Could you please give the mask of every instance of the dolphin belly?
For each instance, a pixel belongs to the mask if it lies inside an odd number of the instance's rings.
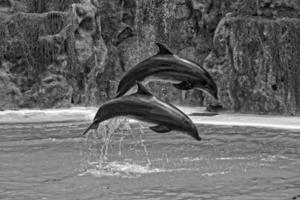
[[[156,126],[159,124],[157,123],[156,123],[151,120],[149,120],[149,118],[145,116],[130,115],[127,115],[127,117],[138,121],[141,122],[147,123],[148,126]]]

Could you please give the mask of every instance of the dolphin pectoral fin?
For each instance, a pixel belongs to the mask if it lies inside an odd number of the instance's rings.
[[[149,128],[155,132],[160,133],[166,133],[171,131],[172,130],[168,127],[163,125],[159,125],[150,127]]]
[[[182,81],[182,82],[177,84],[173,84],[174,87],[180,90],[188,90],[193,88],[193,86],[190,82],[186,81]]]

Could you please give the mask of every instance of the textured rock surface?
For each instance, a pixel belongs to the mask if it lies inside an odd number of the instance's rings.
[[[101,0],[0,0],[0,41],[1,79],[0,86],[1,90],[11,94],[0,99],[0,109],[27,107],[64,107],[72,104],[96,105],[113,97],[119,80],[124,72],[139,62],[154,54],[157,50],[154,42],[163,42],[176,54],[196,61],[212,72],[214,79],[218,82],[220,97],[219,104],[198,91],[178,91],[169,84],[151,83],[147,86],[157,95],[167,101],[178,104],[193,105],[221,104],[225,108],[243,112],[276,113],[295,114],[300,105],[299,56],[299,32],[300,2],[296,0],[258,0],[254,1],[242,0]]]
[[[260,113],[281,113],[293,115],[299,113],[300,103],[300,93],[299,89],[300,85],[300,21],[299,16],[300,6],[299,1],[259,1],[259,3],[251,6],[245,1],[240,1],[239,4],[241,9],[237,12],[228,14],[221,20],[215,31],[214,40],[214,49],[205,60],[204,65],[206,68],[210,69],[218,83],[221,103],[224,107],[238,111]],[[244,16],[239,12],[251,14],[254,16]]]
[[[210,67],[219,85],[221,104],[227,108],[231,108],[237,111],[248,112],[271,113],[278,113],[295,114],[297,106],[299,108],[300,64],[300,20],[296,19],[275,19],[277,20],[263,19],[257,20],[256,17],[245,18],[241,17],[232,17],[228,16],[220,23],[215,35],[215,45],[217,50],[211,53],[207,58],[205,64],[208,69]]]
[[[0,48],[3,53],[1,56],[1,63],[9,63],[8,72],[11,77],[12,82],[18,86],[24,97],[24,102],[18,106],[33,107],[39,106],[46,107],[53,107],[51,102],[48,106],[46,102],[40,105],[40,90],[45,89],[42,80],[48,73],[53,74],[63,73],[66,61],[70,56],[70,52],[66,51],[65,42],[67,39],[70,26],[67,25],[70,18],[66,13],[58,12],[48,12],[50,13],[37,14],[18,13],[11,15],[4,20],[1,25],[2,29],[3,40]],[[48,102],[52,100],[49,98]]]
[[[1,98],[0,105],[0,110],[11,109],[16,109],[18,108],[20,103],[22,103],[22,96],[21,92],[17,86],[11,81],[11,77],[5,71],[1,70],[0,71],[0,100]]]
[[[0,46],[1,56],[1,63],[9,63],[6,71],[11,77],[10,81],[20,89],[23,101],[15,107],[38,107],[45,108],[70,106],[72,104],[96,103],[96,100],[90,98],[94,93],[90,92],[95,86],[94,70],[103,70],[103,64],[106,57],[106,47],[99,32],[100,28],[99,16],[96,7],[89,3],[82,3],[74,4],[75,1],[45,1],[30,1],[15,1],[13,5],[8,9],[2,9],[0,27],[2,39]]]

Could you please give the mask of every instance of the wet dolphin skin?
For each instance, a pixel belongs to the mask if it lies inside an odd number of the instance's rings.
[[[83,134],[85,134],[91,129],[97,129],[99,124],[104,121],[116,117],[120,116],[124,116],[151,123],[156,125],[148,128],[152,130],[159,133],[166,133],[174,130],[186,133],[191,136],[197,140],[201,140],[196,127],[189,117],[173,105],[167,103],[162,101],[154,96],[141,84],[137,83],[138,87],[138,91],[134,94],[113,99],[103,104],[98,110],[91,125],[87,129]]]
[[[141,62],[127,71],[120,81],[118,87],[116,98],[122,96],[125,94],[134,86],[136,81],[142,82],[153,81],[153,80],[169,82],[173,83],[173,86],[181,90],[198,89],[207,93],[214,97],[216,99],[218,99],[218,92],[216,84],[210,75],[203,67],[198,64],[194,62],[180,57],[172,53],[168,48],[158,42],[157,45],[159,48],[159,52],[155,55]]]

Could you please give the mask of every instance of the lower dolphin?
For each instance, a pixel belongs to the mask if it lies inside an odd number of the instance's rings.
[[[89,126],[83,134],[84,135],[91,129],[97,129],[99,124],[104,121],[116,117],[121,116],[125,116],[146,122],[148,122],[156,125],[148,128],[154,131],[160,133],[166,133],[174,130],[186,133],[192,137],[197,140],[201,140],[196,127],[189,117],[173,105],[167,103],[162,101],[154,96],[141,84],[137,82],[138,87],[138,91],[134,94],[113,99],[103,104],[98,110],[91,125]]]

